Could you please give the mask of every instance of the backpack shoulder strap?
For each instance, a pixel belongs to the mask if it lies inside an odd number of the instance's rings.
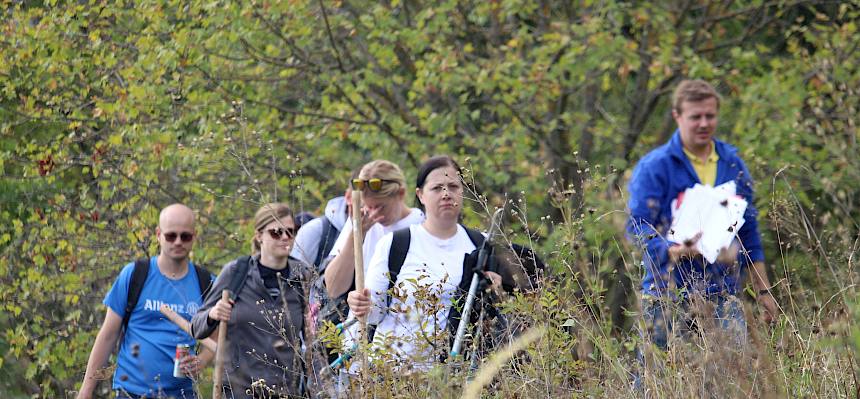
[[[212,279],[212,275],[209,271],[202,267],[194,263],[194,267],[197,277],[201,295],[201,303],[206,297],[211,289],[213,283]]]
[[[393,288],[406,257],[410,246],[411,236],[411,229],[408,227],[395,231],[393,234],[392,244],[389,253],[389,262],[388,266],[389,272],[389,290]]]
[[[247,276],[249,268],[251,256],[241,256],[237,261],[237,265],[235,273],[232,278],[228,287],[231,293],[231,297],[235,300],[238,294],[244,286]]]
[[[475,245],[476,249],[479,249],[484,242],[485,238],[483,234],[478,230],[463,226],[472,243]]]
[[[464,258],[462,279],[459,286],[460,292],[467,292],[474,274],[474,269],[477,258],[477,256],[472,257],[471,260],[468,255]],[[478,230],[463,226],[473,245],[475,245],[475,250],[474,254],[477,254],[481,249],[485,242],[485,236]]]
[[[321,216],[322,222],[322,232],[320,236],[320,240],[317,253],[314,262],[314,266],[318,267],[321,266],[322,261],[331,251],[337,239],[340,232],[325,216]]]
[[[122,330],[127,329],[131,314],[137,304],[145,282],[147,278],[150,266],[150,258],[140,258],[135,261],[134,265],[134,269],[130,280],[126,307],[121,326]]]
[[[409,226],[394,232],[388,258],[389,283],[386,291],[390,291],[395,285],[399,273],[404,262],[410,246],[411,238],[411,231]],[[368,339],[372,342],[376,327],[368,325]],[[386,306],[391,306],[391,295],[386,295]],[[355,289],[354,285],[351,289]]]

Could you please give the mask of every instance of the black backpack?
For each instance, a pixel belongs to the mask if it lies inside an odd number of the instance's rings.
[[[129,285],[127,300],[125,311],[121,326],[122,331],[126,330],[133,310],[136,306],[138,302],[145,282],[148,276],[150,265],[150,258],[140,258],[135,261],[134,268]],[[194,263],[194,269],[196,273],[201,294],[201,301],[206,297],[212,285],[212,274],[204,268]]]
[[[406,257],[411,243],[411,229],[408,227],[395,231],[393,234],[392,244],[389,253],[389,283],[388,290],[393,288]],[[485,238],[480,231],[463,226],[472,243],[473,243],[478,251],[484,243]],[[471,268],[468,270],[464,270],[463,281],[468,280],[469,282],[464,286],[468,289],[471,279]],[[461,281],[461,287],[463,286]]]
[[[407,255],[411,242],[411,229],[408,227],[393,232],[392,244],[389,253],[389,283],[387,292],[390,292],[395,285],[399,273]],[[477,254],[484,244],[491,245],[485,242],[485,238],[480,231],[463,226],[472,243],[476,248],[471,254],[467,254],[463,263],[463,272],[461,281],[458,287],[458,293],[455,298],[455,302],[460,302],[468,291],[474,274],[474,268],[477,261]],[[448,326],[453,333],[459,323],[460,317],[460,311],[453,305],[448,313]],[[371,341],[376,327],[372,327],[368,332],[368,337]],[[386,299],[386,305],[390,307],[391,301],[391,297],[389,293]],[[492,263],[492,256],[490,260]]]

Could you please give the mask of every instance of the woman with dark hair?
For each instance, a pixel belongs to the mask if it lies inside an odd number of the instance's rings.
[[[477,248],[468,230],[459,224],[463,205],[464,187],[459,166],[449,156],[436,156],[423,163],[418,171],[416,196],[426,215],[425,222],[408,227],[408,247],[391,290],[389,279],[392,246],[401,231],[386,235],[378,243],[365,278],[364,292],[353,291],[347,296],[350,309],[357,316],[367,316],[368,323],[377,325],[373,339],[373,346],[378,353],[390,353],[395,360],[409,360],[409,364],[417,368],[426,368],[441,355],[446,355],[449,349],[448,317],[453,301],[464,279],[471,279],[473,273],[464,266],[465,257]],[[491,272],[484,272],[497,287],[501,282],[501,276]],[[349,333],[354,337],[354,330]]]
[[[292,397],[301,395],[301,384],[304,374],[301,352],[305,302],[304,296],[305,270],[300,263],[289,256],[296,232],[293,214],[288,205],[281,203],[264,204],[255,214],[251,256],[244,256],[225,264],[203,305],[192,319],[192,333],[198,340],[216,334],[219,321],[227,321],[223,388],[225,398],[247,398]],[[224,289],[236,290],[228,301],[222,300],[222,293]]]

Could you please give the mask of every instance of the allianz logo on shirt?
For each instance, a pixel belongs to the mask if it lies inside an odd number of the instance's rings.
[[[162,305],[166,305],[172,310],[177,313],[192,316],[198,311],[200,305],[194,302],[190,302],[186,304],[172,304],[157,300],[146,299],[144,305],[144,310],[159,312]]]

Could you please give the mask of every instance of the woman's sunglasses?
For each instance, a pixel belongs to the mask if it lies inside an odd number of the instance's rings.
[[[371,191],[376,192],[380,191],[385,183],[394,183],[399,184],[398,181],[386,179],[373,178],[365,180],[359,179],[355,179],[351,180],[351,185],[352,189],[362,191],[366,187]]]
[[[173,243],[178,237],[182,242],[191,242],[195,234],[187,232],[178,233],[174,232],[170,232],[168,233],[164,233],[162,234],[164,238],[167,242]]]
[[[291,238],[295,237],[297,230],[294,228],[278,228],[276,229],[268,229],[267,231],[271,237],[271,238],[276,240],[281,239],[282,235],[286,234],[287,238]]]

